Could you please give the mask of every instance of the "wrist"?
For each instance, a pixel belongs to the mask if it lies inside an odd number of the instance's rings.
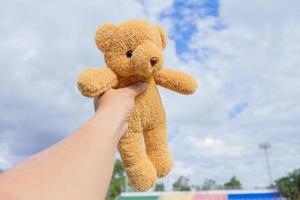
[[[112,109],[103,107],[101,108],[100,108],[96,111],[94,116],[93,119],[97,125],[101,126],[101,132],[100,134],[104,135],[109,138],[113,143],[113,144],[117,146],[118,142],[122,135],[124,130],[124,125],[126,128],[127,124],[126,121],[120,118],[120,114],[116,112]]]
[[[101,118],[101,119],[112,123],[112,125],[119,127],[119,125],[121,125],[129,119],[126,119],[124,112],[122,108],[122,106],[116,107],[117,106],[103,105],[97,109],[95,113],[95,116]]]

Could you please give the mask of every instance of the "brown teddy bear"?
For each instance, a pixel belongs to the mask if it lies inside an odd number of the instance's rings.
[[[126,173],[130,181],[135,188],[140,191],[145,191],[150,189],[156,182],[158,177],[163,177],[167,175],[172,167],[172,159],[168,148],[166,122],[165,113],[156,84],[182,94],[191,94],[196,90],[197,84],[195,80],[189,75],[179,71],[163,68],[163,50],[165,49],[167,37],[163,29],[159,26],[140,20],[130,20],[117,25],[108,24],[101,27],[97,30],[95,39],[98,47],[104,54],[105,60],[107,67],[99,68],[88,68],[80,74],[78,81],[78,88],[83,95],[89,97],[95,97],[100,95],[108,89],[125,87],[136,82],[141,81],[148,82],[147,90],[136,98],[135,109],[129,120],[128,133],[119,140],[118,147]]]

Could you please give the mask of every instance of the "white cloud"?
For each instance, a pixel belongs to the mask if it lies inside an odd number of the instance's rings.
[[[246,1],[220,1],[220,17],[212,16],[199,19],[190,13],[194,11],[187,9],[183,11],[188,17],[179,23],[195,23],[198,29],[187,46],[193,51],[179,57],[176,53],[174,40],[169,40],[165,54],[166,66],[183,70],[196,76],[200,88],[194,96],[183,96],[161,89],[162,97],[167,113],[171,149],[176,163],[169,177],[162,179],[170,186],[179,175],[187,175],[194,184],[200,184],[206,178],[212,178],[221,183],[236,174],[248,188],[267,184],[267,177],[263,154],[256,146],[262,141],[270,141],[273,148],[269,154],[275,179],[300,165],[299,148],[300,110],[299,106],[300,48],[299,3],[295,1]],[[0,116],[0,139],[4,147],[0,146],[0,166],[8,167],[10,163],[15,163],[40,150],[64,137],[87,119],[93,111],[90,100],[83,98],[78,92],[75,85],[77,76],[85,66],[104,66],[103,57],[96,48],[93,39],[95,30],[98,25],[110,22],[115,23],[132,18],[147,18],[164,26],[169,34],[180,34],[174,27],[175,20],[171,17],[159,19],[160,12],[174,12],[171,1],[118,1],[90,1],[86,4],[79,1],[56,1],[40,2],[6,1],[7,8],[0,13],[1,20],[0,25],[0,64],[1,68],[0,79],[2,84],[0,112],[6,114]],[[228,113],[241,102],[247,102],[247,108],[233,118],[228,117]]]
[[[253,28],[255,30],[261,28],[267,27],[270,29],[277,28],[275,27],[281,28],[282,24],[289,20],[294,21],[300,16],[299,11],[300,7],[299,2],[292,0],[280,1],[282,0],[271,0],[273,1],[265,0],[256,0],[243,2],[236,0],[228,0],[224,1],[220,1],[220,14],[223,19],[230,22],[230,23]]]
[[[173,0],[167,0],[163,1],[159,0],[150,0],[152,1],[144,0],[140,0],[140,1],[142,4],[144,13],[147,17],[147,19],[155,22],[159,21],[160,16],[159,16],[161,13],[163,11],[170,8],[172,6],[173,2]]]
[[[3,1],[6,6],[0,13],[1,20],[0,25],[0,64],[1,68],[0,79],[2,84],[0,105],[0,141],[8,147],[12,153],[4,157],[13,164],[42,149],[58,141],[74,130],[90,116],[93,111],[90,100],[81,96],[76,87],[76,80],[80,71],[89,66],[103,66],[104,62],[101,54],[94,44],[94,34],[98,26],[105,23],[116,23],[133,18],[145,18],[141,4],[136,1],[93,1],[82,3],[82,1],[50,1],[46,2],[26,1]],[[1,152],[1,156],[5,153]]]
[[[193,97],[182,97],[163,93],[166,107],[169,117],[172,147],[176,160],[180,161],[188,168],[195,166],[193,176],[189,176],[193,182],[198,184],[206,177],[213,178],[220,182],[224,181],[233,175],[237,175],[242,181],[246,188],[269,184],[268,181],[263,154],[257,147],[258,143],[264,141],[270,141],[273,146],[271,153],[271,161],[274,178],[285,175],[285,173],[299,167],[299,144],[300,112],[298,104],[300,99],[299,80],[300,74],[299,65],[300,41],[299,14],[295,8],[299,8],[300,4],[293,1],[273,1],[250,1],[246,2],[236,1],[221,1],[220,17],[213,16],[197,20],[198,33],[194,34],[189,46],[193,51],[184,56],[185,62],[180,64],[187,66],[181,68],[194,74],[200,83],[199,91]],[[247,103],[248,107],[233,119],[228,116],[228,112],[236,105],[242,103]],[[280,18],[275,14],[280,12]],[[179,110],[178,105],[184,105]]]
[[[11,157],[10,152],[6,144],[2,143],[0,143],[0,167],[1,165],[0,171],[5,169],[11,167],[12,163],[9,161],[10,157]]]

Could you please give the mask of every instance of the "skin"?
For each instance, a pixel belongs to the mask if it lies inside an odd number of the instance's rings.
[[[80,200],[84,199],[89,200],[95,200],[104,199],[108,188],[113,168],[118,141],[127,130],[128,126],[128,120],[134,108],[135,97],[147,89],[147,85],[140,82],[125,88],[119,89],[109,89],[100,98],[96,98],[94,103],[96,111],[94,115],[77,130],[68,137],[51,147],[35,155],[29,159],[1,174],[0,179],[0,199],[13,200]]]

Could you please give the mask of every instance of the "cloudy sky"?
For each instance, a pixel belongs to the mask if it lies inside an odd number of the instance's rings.
[[[98,26],[105,23],[115,23],[134,18],[146,19],[162,25],[168,33],[168,46],[165,52],[165,65],[192,73],[197,78],[200,88],[194,96],[182,96],[163,89],[161,91],[168,118],[169,139],[175,162],[174,168],[170,175],[162,181],[169,185],[181,175],[189,177],[192,183],[200,185],[205,178],[211,178],[222,184],[234,174],[241,180],[245,188],[263,187],[269,183],[263,152],[257,147],[260,142],[267,141],[271,142],[270,161],[274,180],[300,166],[300,74],[300,0],[254,0],[250,1],[230,0],[149,0],[114,0],[106,1],[102,0],[74,1],[1,0],[0,17],[0,80],[1,84],[0,99],[0,168],[6,169],[64,138],[89,118],[93,112],[91,100],[81,96],[76,88],[76,79],[81,70],[89,66],[104,66],[103,56],[97,49],[93,40],[95,31]]]

